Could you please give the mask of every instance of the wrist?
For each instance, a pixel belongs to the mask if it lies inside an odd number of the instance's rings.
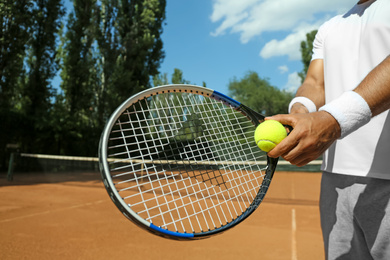
[[[333,115],[324,110],[319,110],[318,113],[320,113],[322,118],[325,120],[326,120],[328,127],[328,131],[331,132],[333,137],[334,137],[334,140],[341,138],[341,127],[339,123]]]
[[[289,108],[288,112],[291,113],[293,109],[292,108],[297,106],[299,104],[304,107],[306,108],[307,112],[311,113],[312,112],[316,112],[317,110],[316,106],[313,101],[306,97],[300,96],[302,97],[296,97],[292,99],[289,105]],[[302,112],[302,108],[298,108],[301,110]],[[295,114],[295,111],[294,112]]]
[[[305,113],[309,113],[309,112],[306,106],[305,106],[300,103],[296,103],[292,105],[289,109],[289,113],[292,114]]]
[[[371,120],[372,114],[370,109],[366,101],[357,93],[353,91],[347,91],[338,98],[327,104],[319,109],[319,111],[325,111],[332,115],[338,123],[340,127],[341,132],[340,139],[343,138],[356,130],[366,124]]]

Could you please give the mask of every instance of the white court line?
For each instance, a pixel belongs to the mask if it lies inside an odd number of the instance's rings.
[[[64,208],[59,209],[49,210],[37,213],[21,216],[9,219],[0,220],[0,223],[10,222],[13,221],[27,218],[44,215],[57,212],[68,210],[72,209],[79,208],[87,206],[96,205],[105,202],[109,202],[109,200],[98,200],[100,201],[90,202],[86,203],[72,206]]]
[[[297,249],[296,232],[296,228],[297,230],[296,223],[296,212],[294,208],[292,210],[292,233],[291,237],[292,245],[291,244],[292,250],[292,255],[291,259],[293,260],[297,260]]]

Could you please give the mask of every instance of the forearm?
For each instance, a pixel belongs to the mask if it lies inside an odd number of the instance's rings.
[[[358,93],[367,103],[371,110],[372,116],[375,116],[389,109],[390,109],[390,54],[386,59],[370,72],[354,91]]]
[[[298,90],[295,97],[304,97],[308,99],[315,104],[314,111],[309,111],[312,112],[317,111],[320,107],[324,105],[325,101],[324,83],[323,68],[323,60],[315,60],[311,62],[308,70],[307,75],[303,83]],[[309,112],[307,108],[297,101],[291,108],[290,114],[299,113],[305,113]]]
[[[320,110],[326,111],[334,117],[340,125],[341,133],[340,138],[343,138],[366,124],[370,121],[372,117],[377,115],[389,109],[390,107],[390,56],[389,56],[370,72],[358,86],[358,87],[351,91],[344,92],[340,97],[320,108]]]
[[[308,81],[306,80],[301,86],[298,90],[296,94],[296,97],[305,97],[311,100],[315,105],[317,110],[322,106],[324,105],[325,101],[325,94],[323,85],[313,81]]]

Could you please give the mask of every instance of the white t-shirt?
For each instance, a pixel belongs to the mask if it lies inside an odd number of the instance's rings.
[[[313,59],[323,59],[324,63],[325,87],[326,104],[340,96],[344,91],[354,90],[367,74],[390,54],[390,0],[371,0],[359,5],[356,5],[344,15],[337,16],[322,25],[318,31],[313,46]],[[390,179],[390,115],[387,111],[375,117],[367,124],[346,137],[335,142],[325,153],[322,167],[322,171],[344,174],[362,176],[368,176],[377,178]]]

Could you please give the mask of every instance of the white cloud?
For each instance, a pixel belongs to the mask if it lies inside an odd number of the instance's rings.
[[[287,55],[292,59],[297,59],[297,54],[293,53],[299,48],[299,42],[305,39],[305,34],[311,30],[318,28],[320,24],[333,15],[337,13],[345,12],[355,4],[357,0],[320,0],[318,1],[308,0],[241,0],[213,0],[213,12],[210,18],[212,22],[220,24],[212,34],[214,36],[218,36],[227,33],[236,33],[240,35],[240,39],[242,43],[246,43],[255,37],[261,36],[264,32],[284,32],[288,35],[282,40],[273,39],[267,43],[261,51],[261,57],[271,57],[278,54],[275,48],[279,48],[280,55]]]
[[[309,25],[311,24],[303,24],[295,29],[287,36],[283,40],[278,40],[274,39],[265,44],[265,45],[260,52],[260,56],[265,59],[276,56],[284,56],[284,55],[288,56],[290,60],[301,60],[300,43],[301,41],[306,40],[306,34],[311,31],[317,29],[323,21],[320,21],[315,24]]]
[[[298,74],[299,73],[295,72],[290,74],[289,74],[287,83],[286,84],[283,89],[291,93],[295,93],[301,84],[301,79]]]
[[[284,74],[288,72],[289,70],[289,68],[285,65],[281,66],[279,66],[278,69],[282,75],[283,74]]]
[[[221,24],[211,35],[216,36],[224,34],[226,30],[233,27],[250,16],[246,10],[249,7],[256,3],[259,0],[239,0],[241,1],[233,0],[218,0],[214,1],[213,8],[213,12],[210,18],[212,22],[217,22],[223,20]]]

